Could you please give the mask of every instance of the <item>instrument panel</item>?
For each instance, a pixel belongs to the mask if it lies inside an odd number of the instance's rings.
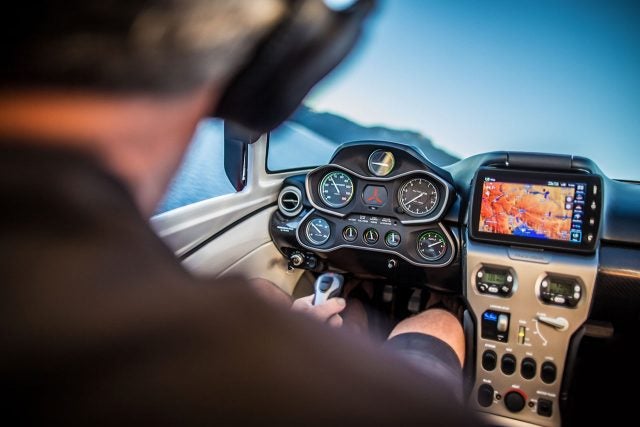
[[[451,233],[440,221],[452,201],[454,191],[446,172],[433,165],[408,147],[387,143],[381,148],[375,144],[361,143],[343,146],[336,154],[330,163],[315,169],[306,176],[305,187],[307,198],[313,209],[307,212],[296,229],[296,238],[299,245],[315,252],[330,252],[345,248],[387,253],[398,256],[413,265],[433,267],[446,266],[452,262],[456,253],[456,242]]]
[[[328,164],[312,171],[286,178],[269,228],[275,244],[289,261],[289,267],[321,272],[331,267],[364,278],[387,278],[393,285],[415,284],[462,294],[468,306],[469,329],[475,344],[465,363],[471,367],[467,392],[469,404],[499,424],[524,422],[552,427],[559,426],[568,410],[564,397],[572,387],[569,373],[587,369],[576,364],[580,330],[591,313],[598,313],[594,319],[606,318],[613,294],[597,293],[596,281],[602,281],[602,254],[610,254],[604,265],[612,265],[612,257],[620,258],[627,271],[635,270],[621,250],[610,242],[633,245],[639,241],[631,220],[638,211],[638,187],[607,179],[592,161],[580,157],[533,153],[498,152],[481,154],[440,169],[420,154],[419,149],[381,141],[360,141],[340,146]],[[637,319],[637,304],[630,303],[612,315],[613,319]],[[634,295],[626,278],[617,284],[625,296]]]

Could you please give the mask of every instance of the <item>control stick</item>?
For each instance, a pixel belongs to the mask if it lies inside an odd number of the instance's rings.
[[[314,284],[314,293],[313,304],[314,306],[319,305],[325,302],[329,299],[338,296],[341,291],[344,281],[344,279],[342,275],[335,273],[322,273],[316,280]]]

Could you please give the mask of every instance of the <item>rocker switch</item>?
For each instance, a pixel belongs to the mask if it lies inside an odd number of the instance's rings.
[[[498,316],[497,323],[497,331],[500,332],[507,332],[509,327],[509,316],[505,314],[501,314]]]

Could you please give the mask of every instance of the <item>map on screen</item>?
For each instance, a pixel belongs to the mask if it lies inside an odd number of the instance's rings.
[[[571,224],[574,218],[574,207],[581,202],[575,200],[576,186],[559,186],[535,184],[484,181],[483,187],[479,225],[478,230],[482,232],[542,239],[548,239],[566,241],[579,241],[580,238]]]

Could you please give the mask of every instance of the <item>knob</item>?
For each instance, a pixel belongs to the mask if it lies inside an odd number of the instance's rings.
[[[523,359],[521,363],[521,374],[523,378],[527,379],[531,379],[536,376],[537,365],[535,360],[527,357],[528,358]]]
[[[507,353],[502,357],[501,362],[501,368],[502,372],[506,375],[511,375],[515,372],[516,368],[516,359],[514,355]]]
[[[297,252],[290,256],[290,261],[293,266],[297,267],[302,266],[305,260],[304,256],[301,253]]]
[[[549,361],[547,361],[542,364],[541,369],[541,378],[544,383],[550,384],[554,382],[556,378],[557,374],[557,369],[554,363]]]
[[[497,362],[497,357],[496,353],[492,350],[487,350],[483,353],[482,358],[482,366],[485,370],[490,371],[494,370],[496,368]]]
[[[489,407],[493,403],[494,395],[494,390],[492,386],[488,384],[482,384],[478,389],[478,393],[477,398],[478,404],[483,407]]]
[[[520,392],[515,390],[507,393],[504,398],[505,405],[510,412],[516,413],[521,411],[525,407],[526,400],[525,396]]]

